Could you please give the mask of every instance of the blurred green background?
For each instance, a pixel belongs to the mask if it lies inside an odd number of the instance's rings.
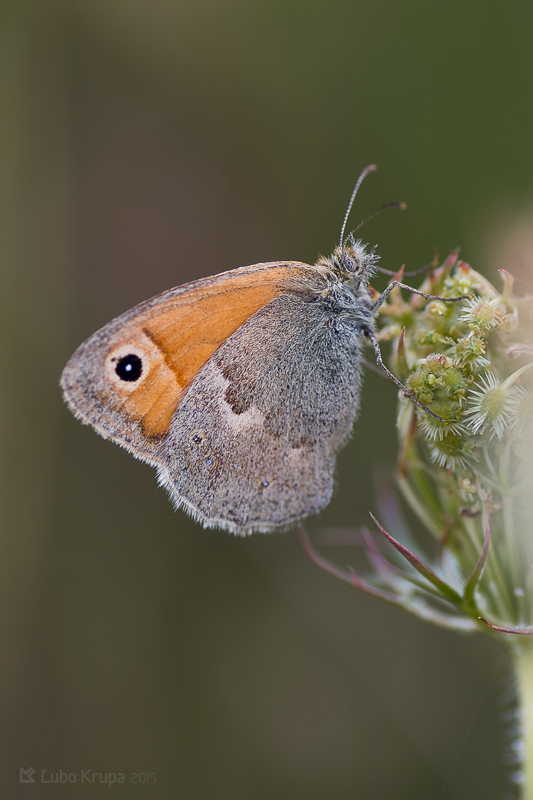
[[[416,268],[454,247],[481,272],[495,268],[491,238],[500,216],[527,208],[532,199],[532,4],[510,0],[432,3],[426,1],[162,0],[4,0],[0,9],[0,160],[2,517],[0,571],[0,717],[3,797],[102,797],[257,800],[502,798],[507,788],[502,708],[512,676],[496,645],[482,637],[462,638],[440,631],[340,584],[307,561],[294,534],[236,539],[223,532],[203,530],[172,508],[151,470],[75,421],[60,402],[58,374],[76,346],[111,317],[173,285],[248,263],[280,259],[309,261],[333,247],[354,181],[364,165],[376,161],[380,171],[365,182],[352,223],[392,198],[408,201],[407,213],[388,212],[364,228],[364,238],[378,243],[383,266]],[[354,437],[339,461],[337,497],[311,528],[364,525],[374,504],[374,471],[392,469],[395,450],[395,388],[371,373],[364,386],[364,409]],[[124,787],[19,785],[19,766],[58,771],[156,772],[157,784]]]

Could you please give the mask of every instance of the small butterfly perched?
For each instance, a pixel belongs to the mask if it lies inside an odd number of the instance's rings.
[[[105,325],[76,350],[62,373],[61,384],[65,400],[76,417],[157,469],[159,483],[167,488],[176,507],[182,507],[206,527],[219,527],[241,535],[285,529],[324,508],[332,498],[336,454],[349,438],[358,412],[362,377],[362,346],[365,338],[372,344],[378,364],[399,387],[410,393],[383,365],[373,319],[396,282],[391,282],[377,300],[373,300],[368,286],[379,257],[352,234],[344,241],[344,230],[350,209],[363,177],[375,168],[372,164],[364,170],[356,185],[343,223],[340,244],[329,258],[320,258],[314,266],[298,262],[270,262],[239,268],[169,290],[133,308]]]

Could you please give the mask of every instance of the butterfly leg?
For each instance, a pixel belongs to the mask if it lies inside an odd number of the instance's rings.
[[[379,343],[374,332],[368,327],[362,327],[361,332],[368,338],[372,345],[374,350],[377,365],[384,371],[388,378],[398,386],[406,396],[427,413],[442,423],[447,424],[445,420],[430,410],[427,406],[420,402],[408,388],[388,369],[383,360]]]
[[[440,300],[446,302],[458,302],[465,299],[469,299],[470,295],[463,295],[451,298],[446,298],[441,296],[429,294],[397,281],[391,281],[372,306],[372,310],[375,314],[383,304],[392,290],[396,287],[402,288],[430,300]]]

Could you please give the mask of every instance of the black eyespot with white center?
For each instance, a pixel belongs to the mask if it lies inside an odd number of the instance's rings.
[[[117,375],[122,381],[129,382],[133,382],[138,381],[142,374],[143,370],[143,363],[141,358],[137,354],[131,353],[119,358],[115,366],[115,371]]]

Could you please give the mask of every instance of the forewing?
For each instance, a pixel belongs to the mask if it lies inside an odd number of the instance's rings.
[[[221,345],[253,315],[277,297],[289,291],[304,291],[316,277],[313,267],[297,262],[271,262],[237,269],[175,288],[139,305],[110,322],[81,345],[72,356],[62,374],[61,384],[66,402],[73,413],[84,422],[91,425],[103,436],[111,439],[131,450],[135,456],[158,465],[160,446],[168,433],[172,419],[189,385]],[[142,372],[137,380],[122,380],[117,373],[117,364],[128,355],[138,356],[142,364]]]

